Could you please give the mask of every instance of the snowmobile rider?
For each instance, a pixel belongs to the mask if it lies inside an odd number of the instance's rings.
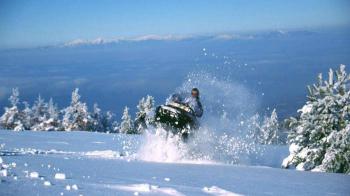
[[[193,88],[191,91],[191,96],[186,98],[183,103],[187,105],[192,108],[196,117],[201,117],[203,114],[203,110],[201,102],[200,103],[199,90],[197,88]]]

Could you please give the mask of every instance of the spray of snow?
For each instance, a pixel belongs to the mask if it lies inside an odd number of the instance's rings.
[[[168,135],[166,131],[160,128],[148,129],[144,135],[144,142],[137,153],[138,158],[146,161],[192,163],[225,163],[240,164],[249,162],[250,157],[255,153],[259,153],[260,150],[251,139],[248,128],[250,123],[249,119],[254,114],[257,103],[255,97],[243,86],[232,81],[217,79],[219,78],[203,72],[190,74],[182,86],[176,89],[176,93],[188,93],[194,87],[200,88],[202,98],[201,100],[204,107],[205,113],[201,120],[201,128],[196,132],[194,138],[184,144],[178,136]]]
[[[161,128],[154,128],[156,129],[147,130],[144,137],[145,137],[144,142],[141,147],[138,153],[138,158],[142,160],[148,161],[161,162],[177,162],[183,160],[185,156],[187,151],[185,148],[186,146],[180,142],[180,138],[177,136],[167,136],[167,132]]]

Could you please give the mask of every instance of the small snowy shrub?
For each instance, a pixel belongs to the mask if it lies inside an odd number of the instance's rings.
[[[330,68],[328,80],[323,80],[322,75],[318,75],[318,83],[308,87],[308,100],[304,106],[299,110],[300,114],[298,118],[290,118],[286,120],[287,127],[290,131],[288,138],[290,143],[290,155],[283,160],[282,167],[287,168],[294,165],[298,170],[308,170],[346,173],[350,173],[350,93],[349,88],[350,82],[350,76],[346,73],[344,65],[340,65],[339,71],[338,69],[335,74]]]

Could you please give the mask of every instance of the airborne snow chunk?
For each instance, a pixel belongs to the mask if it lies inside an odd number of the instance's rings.
[[[0,169],[0,175],[1,177],[5,177],[9,174],[8,173],[6,169],[2,169],[1,171]]]
[[[39,173],[37,172],[31,172],[29,176],[31,177],[29,178],[38,178],[39,177]]]
[[[43,185],[44,183],[44,186],[51,186],[51,182],[49,181],[44,181]]]
[[[75,184],[74,184],[70,187],[74,190],[78,190],[78,186]]]
[[[55,175],[55,179],[61,180],[65,180],[66,179],[66,175],[63,173],[56,173]]]

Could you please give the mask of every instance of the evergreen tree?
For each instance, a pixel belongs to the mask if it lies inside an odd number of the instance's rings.
[[[261,127],[261,129],[260,140],[262,144],[278,144],[282,143],[281,140],[281,135],[279,130],[279,126],[277,114],[275,108],[272,112],[270,117],[265,117],[263,124]]]
[[[148,125],[154,123],[154,116],[151,112],[154,110],[155,100],[154,102],[154,97],[149,95],[146,96],[148,97],[146,97],[144,106],[146,115],[146,124]]]
[[[0,126],[6,129],[12,129],[16,131],[20,131],[25,129],[24,125],[22,124],[20,111],[19,111],[18,107],[19,97],[19,92],[17,88],[13,88],[15,89],[12,89],[12,94],[9,99],[11,106],[9,107],[5,107],[5,112],[0,118]]]
[[[118,123],[114,120],[114,116],[115,116],[112,112],[108,111],[102,116],[102,117],[101,121],[102,125],[104,131],[110,133],[115,133],[117,132],[119,127]]]
[[[64,129],[62,127],[61,121],[59,118],[59,111],[54,103],[52,98],[50,98],[49,102],[47,105],[46,117],[44,121],[41,124],[41,130],[50,131],[56,131]]]
[[[102,124],[102,120],[101,109],[99,107],[97,103],[94,103],[93,107],[93,111],[91,115],[92,119],[92,128],[91,128],[93,131],[102,132],[104,131],[104,128]]]
[[[260,115],[257,113],[250,118],[248,122],[249,122],[247,126],[248,130],[247,138],[250,139],[256,143],[262,143],[261,138],[261,128]]]
[[[137,110],[135,121],[135,127],[137,130],[137,132],[143,132],[143,131],[146,127],[147,126],[145,120],[146,116],[145,107],[145,98],[143,97],[139,102],[137,106],[138,112]]]
[[[13,107],[17,106],[19,102],[19,92],[18,88],[13,88],[12,91],[12,93],[9,99],[10,102],[12,106]]]
[[[93,123],[87,108],[86,103],[84,103],[80,102],[79,88],[76,88],[72,93],[72,98],[70,106],[63,110],[64,114],[62,125],[63,125],[64,130],[68,131],[77,130],[91,130],[91,126]]]
[[[108,111],[104,113],[102,113],[100,107],[99,109],[97,102],[96,104],[95,102],[94,107],[92,114],[92,119],[93,125],[92,129],[93,131],[104,132],[109,132],[107,133],[113,132],[117,132],[118,128],[117,122],[114,121],[114,116],[115,116],[112,112]]]
[[[138,105],[137,106],[138,112],[136,113],[135,124],[136,125],[134,125],[138,133],[141,133],[146,129],[149,124],[153,123],[153,116],[151,116],[149,115],[152,110],[153,110],[154,104],[154,98],[151,96],[147,95],[147,96],[145,99],[144,97],[140,100]]]
[[[47,120],[48,116],[48,106],[44,99],[42,99],[40,95],[39,95],[32,108],[32,117],[31,130],[38,131],[46,130],[43,123]]]
[[[55,105],[52,98],[50,98],[48,105],[48,109],[47,114],[48,112],[48,117],[55,120],[56,121],[60,120],[59,119],[59,111],[56,104]]]
[[[282,131],[280,131],[280,129],[276,110],[274,109],[271,114],[270,116],[265,116],[262,122],[260,118],[259,114],[256,114],[249,119],[249,121],[248,128],[249,132],[247,137],[251,139],[258,144],[271,145],[281,144],[285,143],[284,137],[282,137]]]
[[[27,103],[29,102],[23,102],[24,106],[24,108],[21,113],[21,120],[23,123],[23,127],[24,125],[25,130],[30,130],[32,126],[32,116],[33,114],[32,109],[31,109],[29,104]]]
[[[129,116],[129,111],[128,107],[125,107],[123,114],[121,119],[122,121],[120,125],[119,132],[122,133],[132,134],[135,133],[135,129],[134,129],[132,120],[130,114]]]
[[[317,84],[308,87],[308,100],[304,106],[299,110],[300,114],[298,118],[291,118],[286,120],[286,124],[290,131],[289,137],[290,147],[290,154],[283,162],[282,166],[286,168],[293,166],[300,170],[310,170],[334,172],[350,173],[350,135],[349,131],[350,125],[350,93],[349,88],[350,82],[350,76],[346,73],[344,65],[340,65],[340,69],[336,71],[335,78],[333,70],[330,68],[328,80],[324,81],[320,73]]]

